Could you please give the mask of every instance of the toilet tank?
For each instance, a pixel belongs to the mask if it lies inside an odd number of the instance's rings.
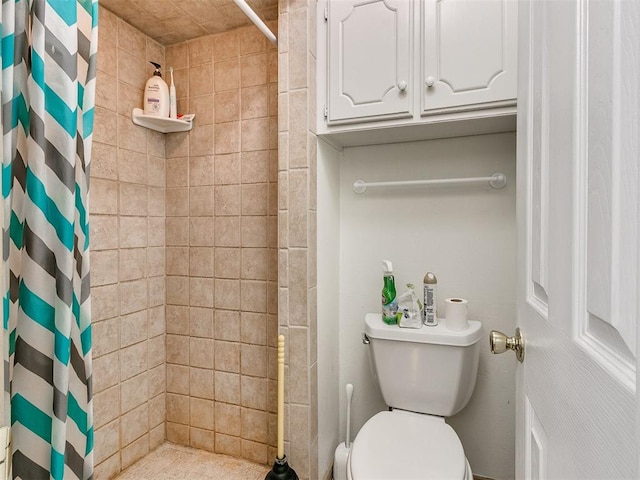
[[[479,341],[482,335],[482,324],[477,321],[469,321],[469,327],[461,331],[448,330],[442,321],[438,326],[424,326],[419,329],[402,328],[384,323],[379,314],[367,314],[365,320],[365,343],[368,338],[368,353],[372,372],[380,387],[384,400],[388,406],[405,410],[447,417],[456,414],[467,404],[473,392],[476,382],[479,357]]]

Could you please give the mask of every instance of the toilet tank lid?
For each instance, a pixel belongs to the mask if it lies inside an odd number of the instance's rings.
[[[456,331],[446,328],[444,319],[440,319],[438,326],[424,326],[418,329],[408,328],[402,328],[395,325],[388,325],[382,321],[381,313],[368,313],[365,317],[365,332],[368,337],[376,339],[380,339],[445,345],[458,346],[468,346],[477,342],[482,336],[482,324],[478,321],[469,321],[469,326],[465,329],[460,331]]]

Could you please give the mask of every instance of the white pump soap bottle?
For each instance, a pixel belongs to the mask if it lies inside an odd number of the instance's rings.
[[[162,117],[169,117],[169,90],[167,84],[162,78],[160,70],[161,66],[154,62],[150,62],[155,68],[153,76],[148,79],[145,86],[144,95],[144,114]]]

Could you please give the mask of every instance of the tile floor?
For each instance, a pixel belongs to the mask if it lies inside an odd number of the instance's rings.
[[[125,470],[113,480],[260,480],[264,480],[270,468],[266,466],[252,463],[244,460],[173,444],[167,442]]]

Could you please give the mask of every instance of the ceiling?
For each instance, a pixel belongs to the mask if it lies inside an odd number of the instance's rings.
[[[252,24],[248,18],[232,0],[100,0],[100,5],[106,8],[163,45],[169,45],[210,34],[219,33]],[[277,20],[278,10],[278,0],[247,0],[247,2],[263,21]]]

